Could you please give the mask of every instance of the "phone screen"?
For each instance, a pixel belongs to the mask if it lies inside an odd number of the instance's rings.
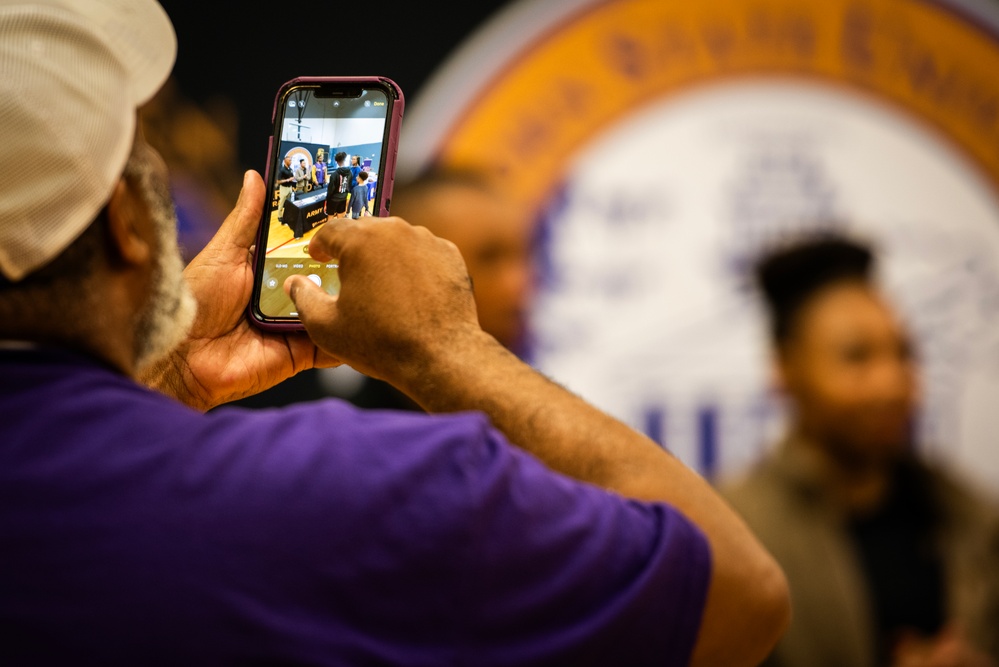
[[[391,88],[383,84],[333,83],[306,83],[288,87],[276,102],[274,141],[269,172],[270,201],[266,205],[258,249],[254,298],[257,318],[274,322],[296,322],[298,313],[283,289],[283,282],[292,274],[305,275],[333,296],[340,290],[336,262],[317,262],[310,257],[307,250],[309,241],[328,220],[337,217],[357,217],[380,214],[384,195],[383,180],[391,181],[388,144],[394,98]]]

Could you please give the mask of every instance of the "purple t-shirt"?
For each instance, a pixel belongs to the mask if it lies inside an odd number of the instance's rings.
[[[0,361],[0,664],[61,665],[518,665],[685,665],[696,640],[710,575],[710,554],[703,534],[669,505],[637,503],[553,472],[509,443],[477,412],[445,416],[361,410],[334,399],[270,410],[220,409],[204,416],[83,357],[56,350],[3,351]]]

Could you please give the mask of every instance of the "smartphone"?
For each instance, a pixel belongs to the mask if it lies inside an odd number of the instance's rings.
[[[404,101],[403,94],[398,85],[386,77],[300,77],[284,83],[276,94],[273,115],[273,127],[264,179],[268,194],[256,242],[254,261],[254,286],[247,312],[252,323],[269,331],[299,330],[303,328],[292,300],[284,293],[283,284],[291,274],[305,275],[333,296],[340,290],[336,261],[316,262],[307,253],[309,240],[331,218],[365,215],[384,216],[389,212]]]

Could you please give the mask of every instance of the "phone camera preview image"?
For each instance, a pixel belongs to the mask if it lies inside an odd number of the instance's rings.
[[[264,240],[265,255],[260,266],[259,311],[266,318],[298,318],[294,305],[283,289],[284,282],[292,274],[305,275],[331,295],[338,294],[340,286],[336,262],[317,262],[308,255],[308,242],[328,220],[341,217],[356,217],[373,214],[387,118],[387,96],[383,91],[369,88],[346,94],[324,96],[323,90],[305,87],[289,91],[285,102],[277,107],[282,111],[271,179],[272,193]]]

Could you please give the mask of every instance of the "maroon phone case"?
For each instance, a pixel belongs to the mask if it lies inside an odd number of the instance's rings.
[[[378,175],[380,194],[375,201],[375,216],[388,216],[394,180],[400,132],[404,107],[404,96],[398,85],[389,78],[378,76],[322,77],[303,76],[284,82],[275,96],[271,120],[272,124],[272,134],[269,140],[264,178],[269,193],[272,189],[272,160],[277,140],[273,128],[278,118],[279,104],[288,89],[302,85],[308,85],[379,86],[388,87],[393,93],[391,114],[386,120],[388,128],[383,148],[384,164]],[[265,205],[257,235],[253,260],[254,284],[247,310],[247,316],[251,323],[262,330],[274,332],[303,331],[304,327],[299,320],[290,319],[272,320],[264,317],[257,306],[260,290],[261,271],[263,266],[261,253],[266,251],[264,238],[269,226],[271,210],[269,205]]]

